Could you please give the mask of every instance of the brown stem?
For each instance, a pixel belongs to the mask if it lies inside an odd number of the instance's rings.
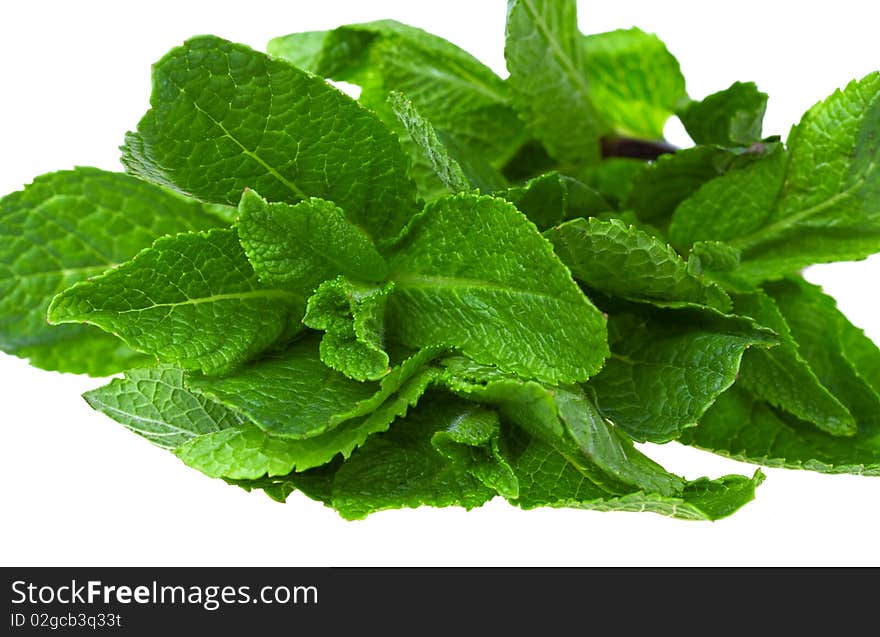
[[[647,160],[654,160],[662,155],[677,152],[677,147],[663,140],[647,140],[618,136],[612,137],[602,137],[601,142],[601,152],[603,158],[616,157],[622,157]]]

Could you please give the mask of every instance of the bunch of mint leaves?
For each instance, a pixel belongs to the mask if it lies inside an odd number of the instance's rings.
[[[761,465],[874,475],[880,473],[880,350],[799,272],[809,264],[865,258],[880,248],[880,73],[855,81],[810,109],[784,142],[761,131],[767,98],[753,83],[738,83],[698,101],[689,98],[677,61],[658,38],[634,28],[587,36],[578,31],[575,0],[509,0],[505,50],[509,76],[504,80],[451,42],[389,20],[275,38],[265,54],[213,36],[193,37],[154,65],[151,108],[121,146],[125,174],[85,167],[48,174],[0,200],[0,348],[46,370],[120,377],[84,395],[87,403],[211,477],[284,501],[295,489],[355,520],[377,510],[425,505],[477,507],[498,495],[523,508],[546,506],[655,512],[690,519],[724,518],[752,499],[763,474],[687,480],[662,469],[635,442],[679,442]],[[661,139],[669,117],[679,117],[696,145],[677,150]],[[325,80],[360,86],[356,101]]]

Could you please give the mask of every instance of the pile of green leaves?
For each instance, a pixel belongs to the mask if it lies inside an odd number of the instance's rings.
[[[574,0],[510,0],[505,49],[509,78],[502,79],[462,49],[426,32],[388,20],[272,39],[266,54],[214,37],[198,37],[171,51],[154,66],[151,108],[121,146],[125,174],[85,168],[47,174],[0,201],[0,347],[41,368],[100,376],[126,374],[84,395],[87,403],[206,474],[283,501],[296,489],[354,519],[382,509],[423,505],[476,507],[499,495],[516,505],[650,511],[691,519],[718,519],[752,499],[763,474],[687,480],[664,470],[633,443],[676,441],[758,464],[833,472],[880,474],[880,350],[836,309],[834,301],[798,274],[808,264],[863,258],[880,249],[880,73],[853,82],[810,109],[784,142],[761,132],[767,97],[751,83],[737,83],[697,102],[688,97],[678,63],[658,38],[635,28],[586,36],[577,30]],[[661,139],[670,116],[678,116],[697,145],[675,150]],[[359,85],[358,101],[324,79]]]

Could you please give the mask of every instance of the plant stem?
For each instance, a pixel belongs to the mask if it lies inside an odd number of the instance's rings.
[[[646,140],[620,136],[602,137],[601,142],[601,152],[603,158],[616,157],[622,157],[647,160],[654,160],[664,154],[670,154],[676,152],[679,148],[663,140]]]

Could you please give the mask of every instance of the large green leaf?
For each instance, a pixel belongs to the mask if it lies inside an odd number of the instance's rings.
[[[383,110],[388,92],[398,91],[406,95],[420,114],[432,124],[445,140],[452,141],[469,155],[481,158],[500,168],[524,141],[523,125],[510,105],[510,98],[504,81],[474,57],[448,41],[419,29],[390,20],[347,25],[328,32],[293,34],[273,39],[268,45],[269,52],[326,77],[362,85],[362,101],[372,108]]]
[[[785,319],[772,299],[766,294],[759,290],[750,294],[737,295],[735,311],[753,318],[776,332],[780,340],[780,346],[768,349],[752,348],[744,354],[740,371],[739,382],[757,396],[805,421],[811,422],[831,434],[853,434],[856,430],[856,422],[845,406],[822,384],[809,364],[802,356]]]
[[[522,448],[512,463],[520,488],[520,494],[515,503],[527,510],[542,506],[583,508],[604,511],[647,511],[680,518],[698,520],[714,520],[728,516],[753,499],[756,487],[763,481],[763,475],[758,471],[752,479],[737,475],[726,476],[715,480],[703,478],[685,483],[679,495],[668,495],[639,491],[623,494],[610,493],[598,487],[564,456],[551,446],[536,438],[527,438],[518,444]],[[523,438],[517,431],[515,437]]]
[[[792,337],[798,345],[799,353],[814,371],[819,380],[851,413],[860,427],[880,427],[880,396],[876,390],[846,356],[843,347],[846,336],[854,329],[846,318],[837,308],[834,299],[824,294],[818,286],[812,285],[800,278],[776,282],[765,286],[766,291],[773,299],[790,327]]]
[[[776,343],[771,332],[757,328],[749,321],[705,310],[694,309],[614,314],[609,321],[609,339],[611,343],[611,355],[604,369],[590,383],[597,393],[599,410],[636,440],[663,443],[678,437],[685,429],[693,426],[719,395],[734,383],[744,351],[751,346],[766,346]]]
[[[408,381],[424,369],[434,352],[426,350],[403,362],[383,378],[382,382],[358,382],[324,365],[319,356],[319,335],[310,334],[280,351],[253,362],[224,377],[211,377],[192,375],[187,379],[187,386],[194,391],[222,404],[236,412],[265,432],[279,438],[302,439],[314,437],[349,420],[369,414]]]
[[[812,263],[863,258],[880,250],[880,226],[878,222],[880,194],[880,133],[880,73],[875,72],[835,93],[809,110],[789,135],[787,154],[773,154],[739,171],[732,172],[707,183],[677,208],[670,229],[670,238],[676,246],[683,247],[700,240],[726,240],[742,251],[742,263],[735,274],[740,281],[751,282],[780,278]]]
[[[261,284],[248,261],[234,230],[219,229],[201,233],[191,233],[161,238],[133,259],[102,275],[79,283],[55,297],[49,309],[49,319],[54,323],[90,323],[119,336],[134,349],[188,369],[200,369],[208,373],[226,372],[269,347],[289,331],[301,317],[305,306],[305,298],[286,290],[266,287]]]
[[[544,233],[554,245],[556,253],[576,278],[590,288],[612,295],[635,301],[649,302],[660,306],[673,307],[688,304],[701,304],[727,312],[731,306],[730,298],[720,287],[689,272],[687,264],[672,248],[655,237],[615,219],[607,221],[579,218],[564,223]]]
[[[605,319],[584,295],[553,252],[551,245],[513,205],[495,197],[461,194],[432,202],[412,221],[389,255],[390,278],[396,284],[387,304],[388,331],[410,347],[453,346],[480,363],[495,365],[510,372],[551,382],[569,382],[585,380],[598,371],[607,354]]]
[[[127,371],[124,379],[114,379],[107,385],[87,392],[82,396],[92,408],[103,413],[159,446],[173,451],[193,438],[233,427],[240,427],[243,421],[232,411],[215,402],[193,393],[184,386],[184,372],[179,368],[163,365],[157,367]]]
[[[683,433],[681,442],[734,458],[767,466],[810,470],[828,473],[849,473],[880,476],[880,429],[875,422],[859,422],[859,432],[853,437],[834,436],[820,430],[811,423],[805,422],[762,401],[738,384],[719,398],[715,404],[702,418],[698,426]]]
[[[516,106],[532,135],[542,142],[548,152],[567,168],[596,163],[600,156],[599,138],[610,130],[608,124],[604,122],[592,98],[583,37],[577,26],[576,0],[508,0],[505,51],[510,83]]]
[[[411,216],[415,202],[415,186],[407,174],[407,159],[394,136],[374,115],[319,78],[249,48],[211,36],[201,36],[171,51],[153,67],[152,108],[140,122],[136,133],[127,134],[122,160],[130,172],[206,201],[236,205],[245,187],[253,188],[272,201],[295,203],[313,196],[334,201],[350,219],[377,239],[395,235]]]
[[[112,336],[90,326],[47,326],[46,313],[53,296],[74,284],[110,269],[129,259],[163,235],[210,228],[221,223],[199,204],[129,176],[90,168],[78,168],[40,176],[22,190],[0,199],[0,348],[7,352],[30,358],[32,363],[43,368],[105,376],[149,361]]]

